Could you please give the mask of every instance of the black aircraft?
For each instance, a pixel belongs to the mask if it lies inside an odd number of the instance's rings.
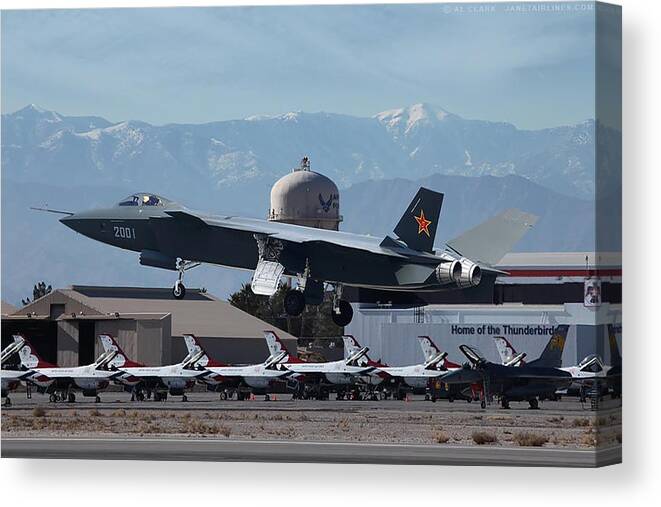
[[[251,288],[255,294],[273,296],[283,275],[297,279],[297,287],[288,291],[284,303],[286,313],[295,316],[300,315],[307,304],[321,304],[325,283],[334,288],[332,318],[339,327],[351,322],[353,311],[348,301],[342,299],[342,286],[401,291],[425,291],[460,290],[479,286],[484,278],[494,280],[496,276],[508,274],[493,267],[533,225],[538,217],[518,210],[507,210],[448,242],[444,249],[434,249],[434,243],[444,194],[420,188],[393,231],[394,235],[382,238],[270,221],[197,212],[154,194],[140,193],[129,196],[113,207],[77,213],[44,210],[68,215],[60,221],[86,237],[111,245],[140,253],[140,264],[179,272],[173,289],[174,298],[180,299],[186,296],[182,278],[186,270],[203,263],[253,270]]]
[[[559,325],[538,359],[518,366],[507,366],[488,361],[476,348],[464,344],[459,347],[462,352],[468,359],[469,363],[464,364],[463,368],[447,374],[442,380],[445,384],[468,384],[481,386],[483,393],[481,404],[482,408],[486,408],[486,403],[496,396],[500,398],[502,408],[508,409],[510,401],[528,401],[532,409],[538,409],[538,399],[553,398],[557,389],[568,387],[572,381],[571,373],[560,369],[562,356],[569,325]]]

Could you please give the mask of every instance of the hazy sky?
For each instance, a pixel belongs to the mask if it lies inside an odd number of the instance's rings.
[[[294,110],[337,112],[363,116],[419,102],[428,102],[465,117],[511,122],[522,128],[537,128],[578,122],[594,116],[594,14],[591,3],[566,4],[559,12],[534,12],[525,4],[367,6],[76,10],[2,12],[2,113],[11,112],[31,103],[69,115],[95,114],[113,121],[137,119],[155,123],[193,123],[245,117],[256,114],[276,114]]]

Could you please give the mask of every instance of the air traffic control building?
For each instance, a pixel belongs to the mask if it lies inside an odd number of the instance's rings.
[[[45,296],[19,309],[3,305],[2,326],[2,348],[10,342],[13,333],[23,333],[32,343],[44,359],[62,366],[73,366],[89,364],[101,353],[101,345],[97,337],[101,332],[113,335],[131,358],[147,365],[167,365],[180,361],[187,353],[182,334],[191,333],[198,337],[211,356],[220,361],[235,364],[262,362],[269,354],[263,335],[264,329],[274,329],[271,325],[238,309],[210,294],[189,288],[185,300],[174,299],[170,288],[141,288],[86,286],[73,286],[65,289],[56,289]],[[279,335],[291,351],[296,350],[296,338],[280,330]]]
[[[556,325],[565,324],[570,325],[563,355],[563,366],[575,365],[590,354],[599,354],[608,365],[610,358],[609,333],[614,334],[621,351],[622,314],[621,309],[621,254],[617,253],[513,253],[506,255],[497,267],[511,275],[497,278],[494,286],[483,292],[455,291],[429,293],[401,294],[369,290],[352,292],[354,315],[353,320],[345,329],[346,333],[354,335],[363,346],[368,346],[372,357],[393,365],[417,364],[424,359],[415,338],[420,335],[429,335],[440,349],[448,352],[450,361],[465,362],[457,346],[463,343],[476,346],[488,360],[500,361],[493,337],[502,335],[520,352],[526,352],[529,360],[539,356]]]

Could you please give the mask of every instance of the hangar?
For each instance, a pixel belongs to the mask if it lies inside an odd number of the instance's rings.
[[[273,326],[234,307],[227,302],[201,290],[189,289],[185,300],[174,299],[170,288],[109,287],[75,285],[69,288],[57,289],[20,309],[2,306],[2,347],[7,346],[14,332],[21,332],[31,340],[44,359],[62,366],[77,366],[91,363],[101,351],[101,345],[96,337],[100,333],[108,333],[115,336],[128,355],[137,361],[150,365],[164,365],[178,362],[187,354],[182,335],[187,332],[196,335],[212,356],[221,361],[234,364],[262,362],[269,354],[262,331]],[[289,350],[296,350],[296,338],[283,331],[278,331]]]
[[[505,336],[519,352],[526,352],[531,359],[540,354],[555,326],[567,323],[570,327],[563,355],[563,366],[575,365],[589,354],[598,354],[608,363],[610,359],[609,333],[614,333],[621,351],[622,310],[621,305],[621,252],[547,252],[543,253],[509,253],[496,267],[510,273],[509,277],[499,277],[488,292],[479,287],[471,295],[470,290],[427,293],[414,293],[410,299],[384,291],[360,290],[361,303],[353,303],[354,318],[344,331],[357,337],[362,345],[369,347],[371,356],[392,365],[416,364],[424,360],[416,341],[417,335],[429,335],[442,350],[448,351],[450,360],[461,362],[465,360],[458,350],[458,345],[464,343],[478,347],[489,360],[500,361],[492,336]],[[598,300],[590,301],[588,295],[598,293]]]

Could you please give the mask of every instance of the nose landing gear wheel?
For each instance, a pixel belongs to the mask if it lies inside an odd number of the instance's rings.
[[[177,281],[174,286],[172,291],[175,298],[180,300],[184,298],[186,293],[186,289],[182,282],[181,281]]]
[[[331,317],[334,323],[339,327],[343,327],[347,325],[351,322],[353,315],[353,310],[350,304],[345,300],[340,300],[338,306],[339,314],[335,309],[331,310]]]
[[[100,403],[101,401],[100,397],[98,396],[96,396],[95,399],[95,403]]]
[[[287,292],[284,299],[284,308],[287,314],[291,316],[298,316],[304,311],[305,307],[305,298],[302,292],[298,290],[292,289]]]
[[[69,403],[74,403],[76,399],[75,394],[73,393],[69,393],[67,397]]]
[[[529,409],[535,410],[539,408],[538,400],[535,398],[529,400],[529,405],[530,405]]]

